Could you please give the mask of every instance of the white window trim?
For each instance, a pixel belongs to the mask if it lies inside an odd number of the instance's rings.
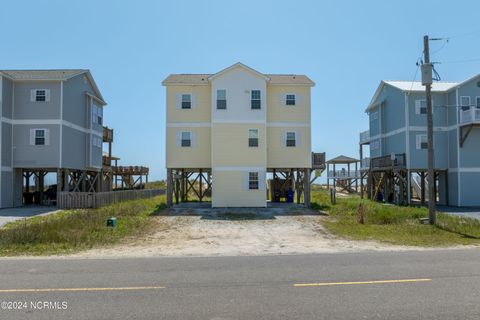
[[[427,104],[426,99],[418,99],[416,100],[415,101],[415,114],[417,115],[427,115],[428,111],[428,107]],[[425,101],[425,106],[426,112],[427,113],[423,114],[420,112],[421,107],[420,103],[421,101]],[[434,112],[435,107],[434,109],[435,103],[434,105],[434,101],[432,98],[432,115]]]
[[[480,98],[480,96],[476,96],[475,99],[475,106],[478,108],[480,108],[480,102],[479,104]]]
[[[296,147],[298,147],[298,137],[297,137],[298,135],[296,131],[286,131],[285,134],[285,146],[289,148]],[[289,133],[293,133],[294,135],[295,146],[288,146],[288,140],[289,142],[288,135]]]
[[[222,110],[227,110],[228,108],[228,103],[227,90],[222,88],[217,88],[215,92],[215,110]],[[224,109],[220,108],[220,109],[218,107],[218,91],[225,91],[225,98],[226,104]]]
[[[191,131],[180,131],[180,147],[183,148],[189,148],[193,147],[194,143],[193,142],[193,132]],[[183,139],[183,135],[184,133],[188,133],[189,134],[190,146],[183,146],[182,143]]]
[[[260,172],[256,171],[249,171],[248,174],[248,190],[255,191],[261,190],[260,189]],[[250,188],[250,182],[254,182],[256,180],[252,180],[251,181],[250,176],[251,173],[255,173],[257,176],[257,181],[256,179],[257,184],[257,188]]]
[[[472,104],[471,100],[471,96],[460,96],[460,109],[462,110],[463,107],[467,107],[470,108]],[[462,101],[464,98],[468,98],[468,105],[464,105],[463,106]]]
[[[417,134],[416,137],[416,149],[419,150],[427,150],[428,146],[428,139],[427,134]],[[427,148],[422,148],[422,144],[422,140],[424,140],[423,142],[426,143],[427,143]]]
[[[296,107],[298,104],[297,94],[293,93],[285,93],[285,97],[284,102],[285,100],[285,106],[290,107]],[[287,96],[289,95],[293,95],[294,97],[294,102],[296,102],[292,105],[287,104]]]
[[[247,132],[247,136],[248,146],[250,148],[257,148],[253,146],[251,146],[249,145],[250,135],[250,131],[254,130],[257,131],[257,137],[258,143],[257,147],[259,147],[260,145],[260,133],[258,128],[249,128]]]
[[[180,109],[185,110],[189,110],[193,109],[193,94],[189,93],[181,93],[180,96]],[[189,96],[190,100],[190,108],[183,108],[183,96]]]
[[[46,128],[31,128],[30,131],[30,145],[33,146],[38,147],[42,147],[50,145],[50,134],[49,136],[50,130]],[[36,144],[36,132],[38,131],[43,131],[44,133],[44,144]]]
[[[45,103],[50,102],[50,89],[45,89],[40,88],[36,89],[32,89],[30,93],[30,100],[31,102],[40,103]],[[45,91],[45,101],[38,101],[36,100],[38,91]]]

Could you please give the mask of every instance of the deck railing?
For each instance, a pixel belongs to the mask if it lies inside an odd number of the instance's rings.
[[[460,113],[460,124],[464,124],[473,123],[477,122],[480,123],[480,108],[472,107],[470,109],[466,110],[461,110]]]
[[[85,192],[61,192],[57,193],[57,207],[60,209],[73,209],[96,208],[112,204],[130,200],[149,198],[159,195],[165,194],[165,190],[161,189],[148,189],[146,190],[128,190],[122,191],[100,192],[95,193]]]
[[[351,171],[345,170],[338,170],[334,171],[329,171],[328,174],[328,178],[331,179],[355,179],[360,178],[361,174],[360,170],[349,170]]]
[[[401,154],[389,155],[373,158],[371,160],[371,169],[393,168],[401,168],[406,166],[406,158],[404,153]]]
[[[113,129],[111,129],[107,127],[103,127],[103,142],[113,142]]]
[[[361,168],[364,169],[368,169],[370,167],[370,163],[371,159],[370,157],[366,157],[361,160]]]
[[[325,164],[325,153],[313,153],[312,151],[312,169],[324,169],[326,165]]]
[[[359,138],[360,144],[362,144],[370,142],[370,132],[371,131],[367,130],[365,131],[364,131],[359,134]]]

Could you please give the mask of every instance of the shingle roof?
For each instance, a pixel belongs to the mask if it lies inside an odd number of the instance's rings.
[[[13,79],[14,80],[65,80],[70,78],[74,76],[89,71],[82,69],[65,69],[61,70],[0,70],[0,72]]]
[[[213,74],[171,74],[161,83],[166,84],[172,85],[179,84],[183,84],[200,85],[209,83],[208,78]],[[269,84],[283,84],[287,85],[289,84],[314,85],[313,81],[305,75],[299,75],[269,74],[264,75],[270,78]]]
[[[359,162],[359,160],[354,158],[349,157],[342,155],[338,156],[338,157],[328,160],[327,163],[334,164],[345,164]]]
[[[231,69],[237,67],[242,67],[260,75],[264,75],[268,80],[269,84],[276,85],[305,85],[314,86],[315,84],[312,80],[305,75],[285,74],[263,74],[240,63],[236,63],[236,64],[224,69],[217,73],[213,74],[172,74],[167,77],[162,83],[164,85],[207,85],[209,82],[209,78],[213,77]]]
[[[208,84],[208,78],[213,74],[171,74],[161,83],[166,84]]]
[[[423,86],[421,82],[417,81],[411,82],[413,81],[384,81],[385,83],[400,89],[400,90],[407,91],[425,91],[425,87]],[[449,90],[458,85],[460,83],[454,82],[434,82],[432,85],[432,91],[435,92],[444,92]]]

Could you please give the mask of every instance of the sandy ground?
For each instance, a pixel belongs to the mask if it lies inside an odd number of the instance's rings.
[[[251,212],[236,212],[232,214],[220,211],[214,212],[210,209],[185,209],[169,210],[154,218],[153,232],[139,239],[128,239],[121,244],[110,247],[89,250],[73,255],[77,257],[131,257],[174,256],[221,256],[244,255],[298,254],[361,251],[385,251],[412,250],[408,247],[387,245],[375,242],[351,241],[337,238],[328,233],[322,225],[322,221],[326,217],[312,211],[305,212],[305,208],[284,210],[271,208],[257,210],[254,216]],[[248,220],[236,220],[246,216]]]

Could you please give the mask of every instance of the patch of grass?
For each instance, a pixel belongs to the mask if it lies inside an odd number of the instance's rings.
[[[57,214],[41,217],[36,217],[7,224],[4,228],[0,229],[0,255],[3,256],[28,254],[33,255],[59,254],[68,253],[91,248],[95,246],[112,244],[127,236],[137,235],[147,231],[151,215],[165,208],[165,196],[159,196],[153,198],[129,201],[116,204],[97,209],[73,210],[63,211]],[[113,216],[117,218],[117,227],[111,228],[106,226],[106,220]]]
[[[312,194],[312,208],[326,211],[329,215],[325,222],[325,227],[334,234],[354,240],[374,240],[399,245],[424,246],[430,247],[441,246],[480,244],[480,221],[470,218],[463,218],[439,213],[437,217],[437,225],[433,226],[420,224],[418,219],[428,217],[428,212],[427,208],[406,207],[384,204],[360,198],[357,196],[337,197],[337,205],[331,205],[329,193],[324,190],[314,190]],[[365,224],[358,223],[358,207],[362,203],[364,207]]]

